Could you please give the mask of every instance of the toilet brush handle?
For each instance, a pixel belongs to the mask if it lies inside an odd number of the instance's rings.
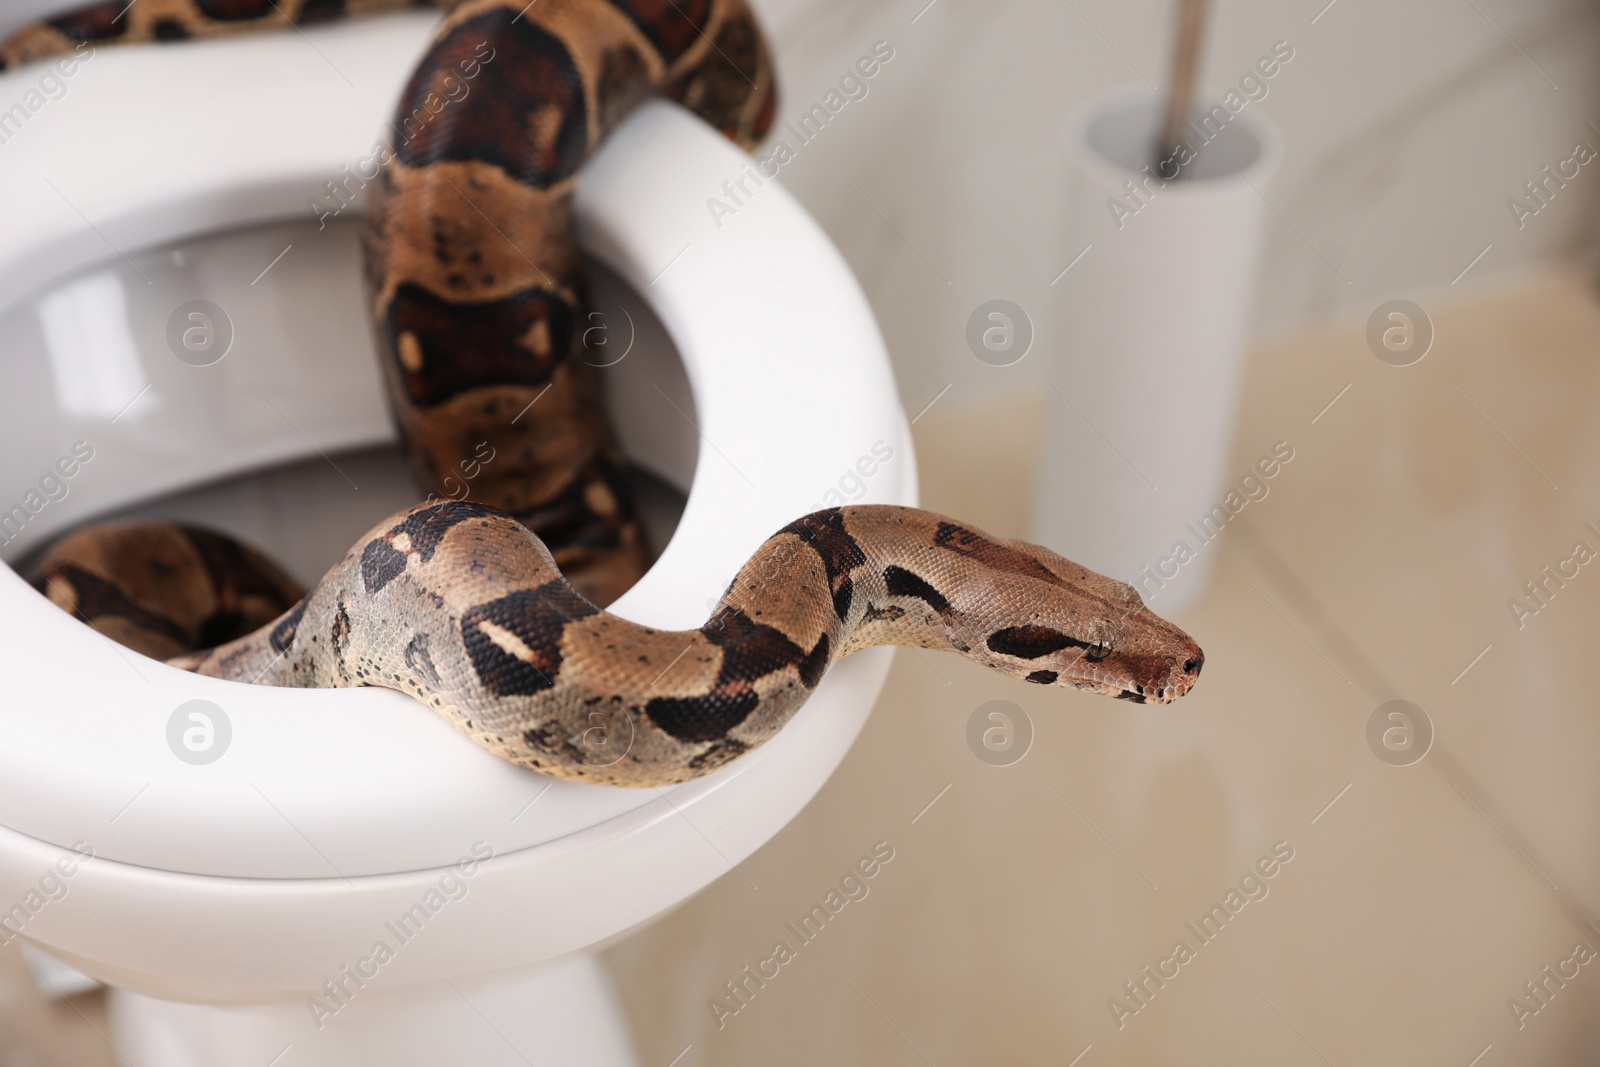
[[[1181,130],[1191,110],[1199,62],[1199,55],[1204,35],[1204,25],[1208,0],[1179,0],[1179,26],[1174,52],[1167,107],[1159,141],[1157,145],[1157,173],[1164,178],[1180,177],[1182,173],[1176,166],[1170,175],[1162,165],[1172,159],[1182,138]]]

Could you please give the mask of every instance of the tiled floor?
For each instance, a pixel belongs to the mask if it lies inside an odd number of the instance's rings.
[[[112,1050],[103,1036],[106,1026],[103,994],[96,991],[65,1000],[41,996],[25,965],[19,943],[15,941],[0,949],[0,1067],[109,1067],[115,1062]]]
[[[808,811],[742,867],[753,881],[729,877],[612,954],[637,1018],[646,1063],[665,1063],[692,1042],[685,1064],[1069,1064],[1156,1063],[1458,1065],[1567,1064],[1600,1062],[1600,961],[1586,965],[1541,1007],[1522,987],[1600,936],[1587,922],[1600,914],[1600,726],[1592,671],[1600,628],[1600,580],[1583,569],[1519,630],[1505,602],[1581,539],[1600,550],[1600,461],[1600,306],[1586,280],[1563,277],[1434,309],[1435,348],[1416,366],[1395,369],[1372,357],[1359,321],[1263,346],[1254,355],[1236,452],[1238,469],[1286,438],[1297,457],[1222,535],[1216,585],[1199,609],[1179,620],[1208,651],[1203,682],[1180,705],[1146,710],[1055,690],[1015,686],[957,658],[901,652],[884,699],[846,763]],[[1017,397],[982,409],[936,409],[916,425],[927,507],[957,512],[996,533],[1022,534],[1040,404]],[[897,858],[813,945],[719,1029],[707,1004],[876,839],[890,840]],[[965,745],[967,715],[991,698],[1020,703],[1037,731],[1032,751],[1013,767],[985,766]],[[1382,763],[1366,743],[1367,719],[1391,697],[1420,704],[1436,729],[1432,751],[1410,767]],[[1207,945],[1188,930],[1279,841],[1294,854]],[[1182,939],[1194,958],[1162,965]],[[1143,1007],[1122,984],[1144,981]]]
[[[1240,469],[1282,438],[1297,456],[1219,540],[1216,585],[1198,609],[1179,620],[1207,649],[1205,678],[1180,705],[1150,709],[1008,682],[954,657],[902,651],[878,710],[838,774],[800,818],[732,875],[611,953],[646,1064],[702,1065],[1021,1064],[1571,1064],[1600,1062],[1600,957],[1563,984],[1549,978],[1580,942],[1600,950],[1600,813],[1600,728],[1591,670],[1600,629],[1600,580],[1585,565],[1519,627],[1506,602],[1583,540],[1600,549],[1600,429],[1600,306],[1586,280],[1562,277],[1434,307],[1435,347],[1419,365],[1395,369],[1372,358],[1359,321],[1262,346],[1254,355],[1236,453]],[[926,507],[953,512],[996,534],[1023,534],[1042,404],[1034,396],[933,410],[916,424]],[[10,949],[0,951],[0,1065],[110,1064],[95,996],[42,1006]],[[868,888],[720,1027],[708,1003],[746,966],[770,955],[774,942],[880,840],[895,850]],[[1026,757],[1004,768],[979,762],[965,741],[969,714],[994,698],[1022,706],[1036,735]],[[1381,762],[1365,737],[1373,710],[1392,697],[1416,702],[1435,728],[1431,751],[1409,767]],[[1232,914],[1221,932],[1203,941],[1192,930],[1216,903]],[[1277,850],[1271,878],[1246,877]],[[1544,978],[1544,1006],[1522,984]]]

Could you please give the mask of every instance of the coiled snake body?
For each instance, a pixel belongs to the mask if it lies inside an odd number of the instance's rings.
[[[307,596],[256,552],[217,534],[164,523],[107,524],[78,531],[45,551],[30,577],[53,601],[124,644],[209,676],[283,686],[385,686],[413,695],[503,758],[559,776],[620,785],[660,785],[703,775],[771,737],[812,693],[831,661],[867,645],[900,644],[954,651],[1029,682],[1094,690],[1137,702],[1166,703],[1188,691],[1204,660],[1197,644],[1144,607],[1136,591],[1032,544],[999,539],[920,510],[872,505],[831,509],[800,518],[770,538],[741,570],[705,625],[687,633],[651,630],[600,610],[636,580],[648,561],[592,369],[576,353],[585,290],[571,224],[572,194],[582,161],[639,100],[661,91],[748,147],[770,127],[776,102],[769,56],[744,0],[440,0],[447,13],[405,90],[369,211],[365,243],[371,309],[400,434],[423,489],[438,492],[485,446],[497,457],[471,484],[475,502],[431,500],[391,516],[365,535]],[[15,65],[91,44],[204,37],[411,4],[403,0],[144,0],[131,8],[116,0],[41,22],[0,45],[0,65]]]

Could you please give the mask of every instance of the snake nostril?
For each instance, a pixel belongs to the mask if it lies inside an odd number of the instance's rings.
[[[1198,674],[1203,664],[1203,659],[1197,656],[1189,659],[1181,666],[1185,674],[1196,675]]]

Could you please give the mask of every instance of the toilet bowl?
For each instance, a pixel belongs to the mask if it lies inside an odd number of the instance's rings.
[[[629,790],[558,781],[500,762],[405,696],[384,689],[286,690],[198,678],[116,646],[49,604],[9,569],[0,568],[0,656],[10,692],[0,707],[0,941],[16,937],[113,988],[111,1042],[134,1063],[342,1063],[380,1047],[383,1063],[631,1063],[625,1029],[591,952],[727,874],[801,810],[839,763],[866,719],[888,669],[890,649],[867,650],[839,663],[779,737],[714,774],[673,788]],[[350,210],[319,219],[309,205],[369,150],[433,21],[414,12],[299,33],[168,48],[102,49],[0,145],[0,182],[9,222],[0,235],[0,556],[14,565],[59,532],[93,517],[172,504],[240,534],[312,579],[373,522],[415,496],[399,473],[361,296]],[[749,159],[673,104],[650,103],[628,120],[587,168],[576,204],[581,244],[598,264],[596,339],[625,453],[687,500],[657,563],[611,610],[649,626],[695,627],[749,553],[784,522],[845,495],[857,501],[915,504],[915,460],[881,337],[862,293],[828,238],[779,184],[756,185],[732,217],[713,218],[705,204]],[[180,344],[191,300],[207,300],[208,347],[198,354]],[[28,93],[39,67],[0,74],[0,108]]]

